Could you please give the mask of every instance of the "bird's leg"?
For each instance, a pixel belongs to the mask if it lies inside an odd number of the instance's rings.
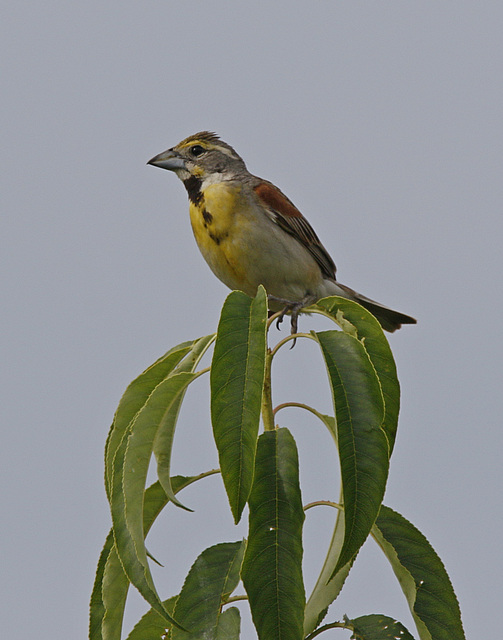
[[[279,303],[284,305],[284,307],[276,322],[277,328],[279,328],[286,314],[291,314],[291,334],[297,333],[298,323],[298,317],[302,309],[316,301],[317,297],[311,294],[306,294],[302,300],[298,301],[293,301],[269,295],[268,296],[269,301]]]
[[[276,321],[276,325],[277,329],[280,329],[280,326],[283,321],[284,317],[290,310],[294,305],[298,304],[296,302],[282,298],[281,298],[268,294],[268,301],[278,303],[284,306],[281,312]]]

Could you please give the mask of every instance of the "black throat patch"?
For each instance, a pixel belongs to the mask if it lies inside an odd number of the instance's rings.
[[[187,191],[189,199],[192,203],[197,205],[202,201],[203,195],[201,189],[202,180],[195,176],[191,176],[182,182],[183,183]]]

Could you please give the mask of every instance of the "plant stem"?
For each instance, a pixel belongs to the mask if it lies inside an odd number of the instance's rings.
[[[285,408],[291,407],[304,409],[310,412],[314,415],[319,418],[323,421],[323,415],[315,409],[306,404],[295,402],[287,402],[279,405],[274,409],[274,416],[279,411]]]
[[[330,629],[339,628],[353,630],[351,626],[347,626],[345,623],[339,622],[335,622],[333,623],[327,624],[320,627],[312,633],[306,636],[306,640],[311,640],[325,631]]]
[[[224,605],[234,602],[241,601],[245,601],[249,599],[247,595],[236,595],[238,596],[233,596],[228,598],[225,602]]]
[[[262,417],[265,431],[273,430],[275,429],[272,402],[271,379],[271,373],[272,353],[270,348],[268,348],[266,355],[264,380],[262,400]]]
[[[305,337],[313,339],[313,337],[311,334],[301,333],[294,333],[296,334],[291,334],[286,337],[280,341],[276,344],[272,351],[272,355],[274,356],[281,347],[285,344],[290,341],[295,341],[300,337]]]
[[[307,504],[303,507],[304,511],[306,511],[316,506],[330,506],[336,508],[340,510],[343,510],[343,506],[335,502],[326,500],[318,500],[320,501],[315,501]]]

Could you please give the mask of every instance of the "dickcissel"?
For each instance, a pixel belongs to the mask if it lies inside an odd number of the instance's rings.
[[[281,311],[292,314],[292,332],[296,331],[298,314],[302,308],[325,296],[336,295],[356,301],[371,312],[379,321],[385,330],[392,332],[404,325],[417,323],[414,318],[390,309],[336,281],[336,266],[309,223],[295,206],[275,185],[250,173],[243,160],[230,145],[222,141],[216,134],[205,131],[188,137],[175,146],[151,159],[148,164],[173,171],[182,181],[188,193],[191,224],[198,247],[214,274],[232,290],[240,290],[253,297],[259,285],[263,285],[268,293],[270,311]]]

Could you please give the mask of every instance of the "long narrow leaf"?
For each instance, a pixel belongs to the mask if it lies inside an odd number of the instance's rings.
[[[127,441],[127,445],[122,459],[116,457],[115,464],[121,466],[123,474],[122,480],[121,495],[116,494],[116,501],[112,500],[113,507],[122,509],[122,502],[125,511],[127,526],[136,544],[138,553],[142,555],[141,551],[143,531],[143,497],[149,464],[152,456],[154,442],[158,431],[163,429],[166,422],[171,422],[173,408],[178,402],[179,397],[196,375],[187,371],[170,375],[157,385],[131,425],[131,431]],[[179,503],[172,491],[168,496],[173,502]]]
[[[334,573],[338,561],[344,544],[345,534],[345,528],[344,511],[338,511],[332,537],[324,564],[313,590],[306,604],[305,612],[304,631],[306,635],[316,629],[326,614],[329,606],[338,596],[350,571],[353,561],[349,561]]]
[[[254,484],[250,495],[249,536],[242,572],[242,579],[248,595],[253,619],[260,640],[300,640],[304,637],[303,624],[305,597],[302,575],[302,528],[304,519],[298,475],[298,457],[295,441],[287,428],[264,432],[258,441]]]
[[[101,623],[101,631],[103,640],[120,640],[127,595],[130,583],[125,574],[114,544],[106,561],[102,584],[103,612]]]
[[[328,331],[314,334],[320,344],[327,368],[332,389],[335,411],[345,514],[345,536],[340,555],[332,575],[353,559],[370,532],[378,513],[385,489],[389,465],[387,437],[381,426],[384,416],[384,405],[380,385],[373,366],[361,342],[350,335],[339,331]]]
[[[174,622],[164,609],[155,588],[149,568],[144,540],[143,523],[143,498],[146,478],[156,431],[180,393],[196,374],[181,373],[170,376],[158,384],[125,433],[114,458],[111,508],[115,543],[116,548],[125,572],[131,582],[148,602],[162,615]]]
[[[108,535],[98,565],[90,606],[90,629],[89,636],[90,640],[120,640],[125,603],[130,582],[125,574],[114,546],[113,530]],[[144,500],[144,535],[146,536],[158,515],[169,501],[167,495],[158,481],[146,490]],[[217,472],[213,470],[196,476],[189,477],[177,476],[171,479],[175,494],[195,482]],[[165,625],[166,620],[162,617]]]
[[[306,636],[316,629],[326,615],[329,605],[336,599],[342,588],[352,566],[352,562],[348,563],[343,567],[331,578],[341,552],[344,541],[344,510],[338,510],[331,540],[323,566],[315,585],[305,606],[304,632]],[[291,403],[290,406],[295,406],[306,409],[318,417],[327,428],[337,447],[337,433],[335,417],[323,414],[306,405]]]
[[[183,504],[178,501],[171,485],[171,458],[174,435],[179,413],[185,394],[186,388],[179,393],[177,398],[170,406],[163,419],[159,424],[155,437],[153,445],[153,452],[157,461],[157,472],[159,480],[171,501],[178,506],[187,509]],[[192,372],[195,368],[204,354],[209,345],[213,340],[215,336],[209,335],[194,342],[189,352],[177,366],[174,373]]]
[[[334,574],[334,570],[339,559],[344,542],[345,533],[344,510],[338,510],[330,543],[322,569],[306,604],[305,612],[304,631],[306,635],[315,630],[325,616],[330,605],[338,596],[352,567],[352,561],[347,563]],[[337,446],[337,429],[335,420],[331,415],[318,414],[321,420],[329,431]]]
[[[189,353],[191,349],[198,341],[183,342],[166,353],[129,384],[119,403],[107,440],[105,451],[105,473],[107,493],[110,499],[113,458],[127,428],[137,413],[143,406],[153,390],[165,377],[171,373],[179,362]]]
[[[396,367],[389,344],[379,323],[371,313],[355,302],[336,296],[320,299],[315,306],[322,310],[336,321],[344,331],[360,340],[364,346],[373,365],[381,385],[385,406],[385,416],[383,422],[383,427],[388,437],[390,449],[390,456],[395,441],[400,403],[400,389],[396,371]]]
[[[147,601],[162,615],[172,622],[172,618],[164,609],[162,603],[155,589],[148,564],[146,551],[143,540],[143,531],[138,540],[133,537],[127,525],[124,494],[122,480],[123,480],[124,460],[129,437],[131,433],[131,427],[129,427],[117,449],[114,459],[111,493],[111,508],[115,546],[117,552],[124,570],[129,580],[140,592]],[[139,545],[139,553],[136,548],[137,541]],[[140,517],[143,518],[143,513],[140,509]]]
[[[106,564],[114,547],[113,531],[110,531],[107,537],[99,559],[94,583],[90,601],[89,640],[103,640],[102,627],[102,622],[106,612],[105,602],[104,604],[102,590]]]
[[[337,572],[331,580],[331,576],[339,558],[344,541],[344,510],[338,510],[332,537],[322,569],[305,607],[304,632],[306,636],[316,629],[326,615],[329,605],[336,599],[342,588],[353,563],[348,563]],[[337,432],[335,418],[321,413],[306,405],[293,403],[284,406],[295,406],[306,409],[318,417],[327,428],[337,447]]]
[[[175,618],[181,622],[187,631],[182,631],[176,628],[172,629],[172,640],[211,640],[216,638],[217,629],[221,613],[221,605],[235,588],[239,581],[239,573],[244,551],[244,542],[218,544],[211,547],[202,552],[193,565],[190,570],[177,600],[173,614]]]
[[[378,518],[371,533],[388,558],[404,592],[416,624],[421,640],[465,640],[459,605],[448,575],[442,562],[423,534],[400,514],[383,505]]]
[[[225,301],[220,319],[210,375],[211,393],[211,413],[214,436],[218,451],[222,475],[234,519],[238,522],[249,495],[252,483],[264,377],[266,346],[267,299],[264,288],[260,287],[254,300],[239,291],[232,292]]]

